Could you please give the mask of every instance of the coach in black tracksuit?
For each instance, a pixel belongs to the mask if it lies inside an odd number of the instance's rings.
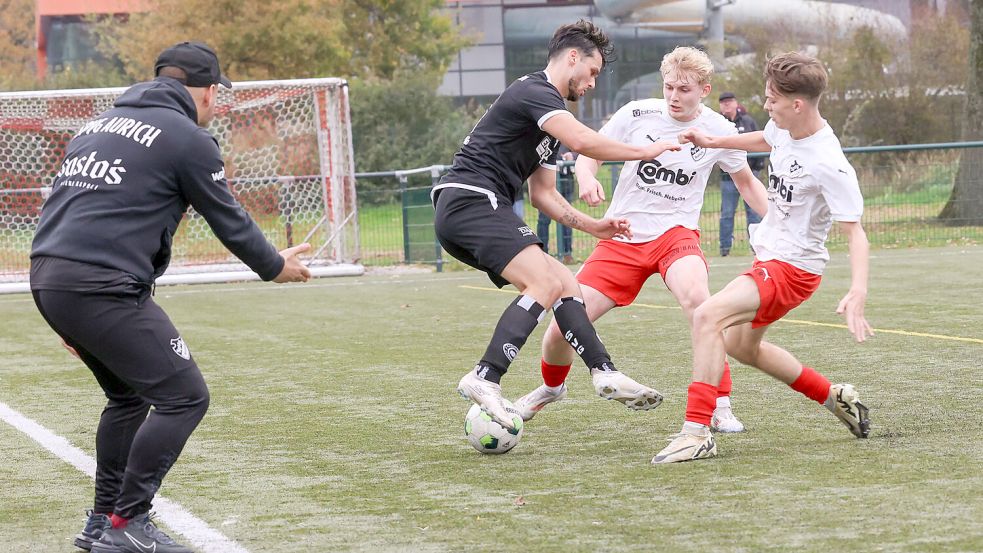
[[[164,51],[157,60],[155,81],[137,84],[123,93],[111,109],[84,125],[71,141],[44,207],[31,252],[31,287],[36,304],[47,322],[90,368],[108,399],[96,435],[97,464],[94,507],[85,529],[76,539],[77,546],[95,551],[135,551],[132,538],[159,553],[186,550],[158,531],[147,519],[152,498],[189,437],[206,412],[210,394],[183,338],[151,296],[155,281],[169,265],[172,237],[190,203],[206,220],[225,246],[268,282],[306,281],[310,273],[295,256],[309,248],[308,244],[278,252],[229,192],[218,143],[203,127],[214,117],[217,85],[232,86],[220,72],[216,54],[201,43],[181,43]]]

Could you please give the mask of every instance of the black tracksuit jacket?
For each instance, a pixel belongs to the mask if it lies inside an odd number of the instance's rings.
[[[218,143],[209,132],[197,125],[197,111],[190,93],[178,80],[160,76],[153,81],[133,85],[116,100],[114,107],[85,124],[68,144],[61,168],[53,182],[51,194],[44,204],[32,248],[32,289],[114,292],[148,290],[169,265],[172,238],[189,204],[202,215],[225,246],[265,280],[271,280],[282,270],[284,261],[230,192]]]

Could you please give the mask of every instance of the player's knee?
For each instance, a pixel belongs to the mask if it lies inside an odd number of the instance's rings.
[[[678,299],[681,309],[686,313],[693,314],[697,308],[705,302],[707,298],[707,295],[701,291],[692,291],[682,295]]]
[[[717,327],[717,319],[716,314],[712,307],[705,302],[693,309],[693,314],[692,323],[694,332],[700,334],[715,332],[720,331]]]
[[[538,278],[536,282],[530,287],[526,293],[531,295],[547,307],[552,306],[560,297],[563,292],[563,283],[559,277],[550,273],[546,273]]]

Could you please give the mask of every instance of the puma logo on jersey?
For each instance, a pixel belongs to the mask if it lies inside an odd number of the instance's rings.
[[[758,269],[761,273],[763,276],[762,282],[767,281],[770,277],[768,270],[764,267],[759,267]]]

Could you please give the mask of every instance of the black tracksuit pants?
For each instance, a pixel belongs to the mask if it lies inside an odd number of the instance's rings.
[[[115,295],[48,290],[33,290],[34,299],[44,319],[79,355],[93,373],[109,400],[100,418],[96,438],[97,461],[94,510],[101,513],[114,513],[126,518],[149,511],[154,494],[207,410],[209,393],[199,369],[169,318],[150,296]]]

